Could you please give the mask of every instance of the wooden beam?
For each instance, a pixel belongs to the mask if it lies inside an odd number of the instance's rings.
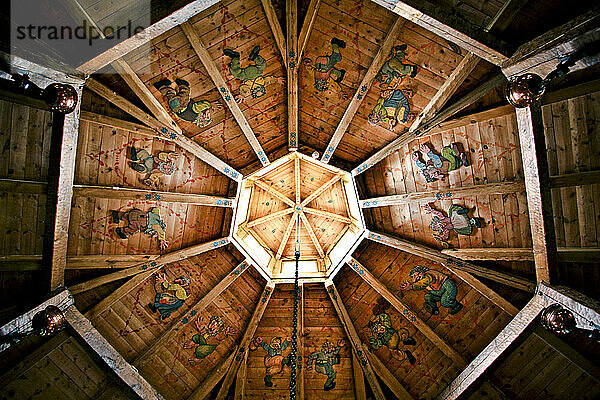
[[[234,396],[234,400],[245,400],[245,389],[247,377],[248,363],[249,348],[247,348],[244,353],[243,359],[239,368],[237,372]]]
[[[297,0],[286,0],[286,43],[287,47],[283,59],[286,66],[287,74],[287,86],[288,128],[288,150],[292,151],[298,149],[299,145],[299,91],[298,62],[300,59],[298,55],[298,7]],[[270,0],[262,0],[270,3]]]
[[[366,393],[366,388],[364,379],[364,375],[357,356],[354,350],[352,352],[352,362],[353,378],[354,388],[356,400],[367,400]]]
[[[294,208],[287,208],[282,210],[281,210],[256,219],[248,222],[246,226],[250,228],[257,225],[262,224],[281,217],[294,212]]]
[[[529,280],[504,272],[496,271],[491,269],[467,262],[443,253],[441,251],[378,232],[370,231],[367,237],[369,239],[406,252],[435,261],[453,270],[458,270],[477,275],[496,282],[504,284],[523,291],[532,292],[535,290],[536,284]]]
[[[322,155],[321,162],[328,163],[333,155],[358,109],[366,96],[371,85],[374,79],[389,56],[392,48],[401,29],[405,25],[406,20],[401,18],[397,18],[387,34],[377,53],[371,62],[369,67],[344,113]]]
[[[86,313],[87,317],[93,320],[100,314],[108,309],[117,301],[147,279],[154,273],[160,270],[166,264],[178,261],[214,249],[227,245],[231,240],[226,237],[190,247],[171,253],[161,256],[154,261],[150,262],[150,266],[144,269],[142,265],[138,265],[131,268],[140,268],[139,272],[92,308],[91,310]]]
[[[215,368],[211,372],[205,380],[199,385],[196,388],[188,398],[188,400],[204,400],[209,396],[213,389],[223,378],[231,366],[238,351],[239,345],[234,345],[229,356],[225,359]]]
[[[273,6],[270,0],[261,0],[261,3],[266,16],[268,22],[272,32],[278,49],[283,61],[287,60],[286,59],[286,40],[283,34],[282,29]]]
[[[338,181],[342,178],[342,174],[336,174],[335,176],[330,179],[330,180],[320,187],[312,192],[307,198],[302,201],[301,206],[304,207],[323,193],[331,187]]]
[[[367,358],[373,367],[373,368],[376,373],[397,398],[401,400],[414,400],[414,398],[402,385],[379,358],[370,351],[367,346],[364,346],[364,350]]]
[[[231,198],[189,193],[178,193],[119,187],[115,186],[111,187],[86,185],[74,185],[74,196],[113,199],[142,200],[152,200],[164,202],[171,202],[204,206],[209,206],[233,208],[235,199]]]
[[[48,190],[48,182],[42,182],[22,180],[14,179],[0,178],[0,191],[3,192],[19,193],[36,194],[47,194]]]
[[[516,340],[544,308],[544,303],[539,296],[534,296],[529,302],[508,324],[494,339],[446,388],[438,397],[439,400],[449,400],[458,398],[478,377],[482,375],[493,362]]]
[[[241,129],[252,148],[263,166],[269,165],[269,160],[252,129],[238,105],[225,80],[200,38],[197,32],[189,22],[183,22],[180,27],[186,36],[192,47],[204,66],[206,70]]]
[[[268,184],[259,180],[257,180],[252,183],[260,188],[266,191],[278,199],[287,204],[291,207],[295,207],[295,202],[290,199],[286,196]]]
[[[265,287],[258,303],[255,308],[255,309],[242,338],[239,345],[239,351],[235,358],[224,379],[220,389],[216,397],[217,400],[224,400],[235,377],[240,364],[243,358],[243,353],[253,339],[257,328],[268,304],[275,287],[274,282],[268,282]]]
[[[294,177],[295,189],[295,198],[296,204],[300,204],[301,202],[301,192],[300,163],[300,159],[298,156],[294,161],[294,173],[295,179]]]
[[[526,188],[528,212],[530,221],[537,281],[539,283],[543,281],[550,283],[550,271],[555,267],[556,255],[556,243],[547,158],[544,129],[542,119],[541,106],[537,104],[530,107],[516,109],[520,143],[523,162],[523,170]]]
[[[440,18],[448,17],[451,10],[446,10],[437,3],[427,3],[423,1],[412,2],[422,9],[426,9],[428,15],[424,12],[401,1],[377,0],[372,0],[376,3],[384,7],[406,19],[447,40],[491,63],[495,65],[502,65],[508,58],[498,51],[478,41],[455,28],[444,23]],[[459,29],[463,31],[469,31],[470,34],[481,32],[488,40],[493,41],[492,35],[484,35],[480,28],[469,24],[468,20],[461,20],[462,25]],[[453,23],[457,24],[459,22],[454,18]]]
[[[458,366],[462,368],[467,364],[465,359],[442,338],[435,333],[410,307],[397,297],[366,268],[357,260],[351,257],[347,261],[348,265],[366,282],[378,293],[385,299],[419,331],[429,340]]]
[[[459,249],[442,249],[441,252],[446,255],[458,258],[462,260],[475,261],[533,261],[533,252],[531,248],[463,248]]]
[[[577,186],[597,184],[600,180],[600,170],[591,171],[579,172],[567,174],[552,176],[549,177],[550,188],[570,187]]]
[[[307,44],[310,37],[318,11],[320,4],[321,0],[311,0],[308,7],[300,33],[298,39],[298,59],[302,59],[303,54]]]
[[[43,263],[42,262],[42,255],[7,255],[5,256],[0,256],[0,272],[19,271],[37,271],[42,270]]]
[[[156,130],[141,124],[99,114],[84,110],[81,110],[80,117],[80,121],[90,122],[118,129],[126,130],[130,132],[145,136],[157,137],[158,135]],[[168,137],[161,137],[161,139],[168,141],[173,140]]]
[[[349,338],[354,352],[358,355],[361,366],[376,400],[384,400],[385,397],[374,373],[373,368],[366,355],[366,350],[362,343],[341,299],[339,294],[333,282],[329,280],[325,282],[325,287],[348,338]]]
[[[438,90],[432,99],[425,106],[411,125],[408,132],[416,131],[424,121],[431,119],[436,114],[437,114],[450,98],[469,76],[481,59],[472,53],[468,53],[461,61],[458,66],[454,69],[449,77]]]
[[[179,127],[173,128],[166,126],[159,121],[136,106],[101,83],[91,78],[86,81],[86,87],[99,95],[152,128],[157,132],[156,137],[165,138],[172,141],[198,158],[232,179],[238,182],[242,181],[242,175],[237,171],[214,155],[203,148],[199,144],[183,135]]]
[[[347,224],[353,223],[352,222],[352,220],[348,217],[343,216],[325,211],[324,210],[316,209],[308,207],[304,207],[303,212],[330,219],[341,222]]]
[[[580,96],[600,91],[600,79],[597,79],[549,92],[545,93],[541,100],[542,104],[546,105]]]
[[[65,313],[65,317],[69,324],[78,334],[121,380],[126,384],[139,396],[144,399],[148,399],[165,400],[139,373],[136,369],[131,366],[121,355],[96,329],[87,318],[86,318],[78,311],[76,307],[72,306]]]
[[[151,356],[156,350],[161,348],[178,333],[188,324],[196,320],[203,310],[219,296],[249,268],[249,261],[243,261],[230,272],[204,296],[194,304],[182,315],[176,321],[171,321],[164,331],[153,339],[142,352],[137,355],[132,363],[140,367],[151,360]]]
[[[519,193],[525,191],[525,184],[521,181],[515,182],[507,182],[486,184],[463,187],[445,188],[432,191],[418,192],[396,195],[392,195],[375,198],[360,200],[360,204],[362,208],[369,208],[398,205],[413,204],[421,202],[429,202],[441,199],[453,199],[467,197],[472,197],[482,195]]]
[[[319,242],[310,223],[304,212],[302,212],[304,211],[300,212],[300,216],[305,227],[314,246],[317,250],[321,258],[325,257],[325,254],[321,245]]]
[[[127,268],[138,263],[148,263],[157,259],[161,255],[157,254],[133,254],[129,255],[115,254],[100,254],[97,255],[68,256],[66,269],[114,269]]]
[[[291,217],[289,222],[284,233],[282,240],[276,254],[276,259],[278,260],[280,259],[290,237],[292,229],[293,229],[297,219],[297,214],[294,210],[294,214]]]
[[[561,247],[557,248],[558,261],[565,263],[600,263],[600,247],[595,247],[591,248],[589,247],[583,248]]]
[[[201,12],[218,3],[218,0],[195,0],[176,11],[154,23],[139,33],[126,39],[81,65],[77,69],[88,75],[100,69],[145,44],[149,44],[153,39],[178,26]]]

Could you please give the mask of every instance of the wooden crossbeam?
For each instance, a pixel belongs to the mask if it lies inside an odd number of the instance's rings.
[[[391,27],[377,53],[373,59],[354,95],[347,107],[326,148],[322,156],[321,161],[325,163],[329,162],[358,109],[366,96],[374,79],[389,56],[391,50],[401,29],[406,23],[406,19],[398,18]]]
[[[259,180],[257,180],[253,182],[253,183],[260,188],[266,191],[278,199],[287,204],[291,207],[295,207],[295,202],[290,199],[286,196],[268,184]]]
[[[288,209],[281,210],[259,218],[248,222],[247,225],[248,228],[261,224],[268,222],[294,212],[294,208],[286,208]]]
[[[332,213],[322,210],[308,207],[304,207],[303,210],[306,213],[330,219],[341,222],[347,224],[353,223],[352,222],[352,220],[348,217]]]
[[[226,237],[183,249],[161,256],[155,260],[150,262],[150,265],[144,268],[145,264],[137,265],[131,268],[138,269],[138,273],[102,300],[89,311],[85,315],[92,320],[112,306],[117,301],[147,279],[154,273],[160,270],[166,264],[182,260],[229,244],[230,239]],[[88,290],[87,287],[91,286],[95,287],[107,283],[105,277],[109,276],[113,278],[119,275],[108,274],[107,276],[96,278],[100,281],[91,280],[83,283],[80,287],[81,290]],[[117,278],[110,281],[122,278]],[[127,271],[128,269],[122,270]]]
[[[386,385],[394,394],[398,399],[403,400],[414,400],[414,397],[408,392],[391,372],[380,359],[369,350],[367,346],[364,346],[365,355],[373,367],[376,373]]]
[[[206,70],[241,129],[252,148],[263,166],[269,165],[269,160],[252,129],[238,105],[228,85],[208,51],[202,42],[197,32],[189,22],[183,22],[180,27],[186,36],[192,47],[204,66]]]
[[[179,193],[159,191],[153,191],[140,189],[119,187],[114,186],[112,187],[85,185],[74,185],[74,196],[114,199],[143,200],[149,200],[165,202],[174,202],[184,204],[233,208],[235,199],[231,198],[189,193]]]
[[[347,311],[333,282],[329,280],[325,282],[325,288],[334,306],[336,312],[343,326],[347,336],[350,340],[353,350],[357,354],[361,367],[366,378],[369,383],[375,399],[379,400],[383,400],[386,398],[376,377],[372,366],[366,355],[365,348],[362,343]]]
[[[287,96],[288,118],[288,148],[290,151],[297,150],[299,145],[299,91],[298,62],[300,59],[298,56],[298,7],[297,0],[286,0],[286,52],[283,58],[287,72]],[[269,2],[271,0],[262,0]]]
[[[302,59],[303,54],[307,44],[314,25],[315,20],[317,15],[321,0],[311,0],[308,7],[300,33],[298,39],[298,60]]]
[[[351,257],[347,261],[348,265],[366,282],[377,292],[383,297],[399,312],[422,333],[439,349],[458,366],[462,367],[467,364],[465,359],[442,338],[435,333],[410,307],[397,297],[366,268],[357,260]]]
[[[19,193],[36,194],[47,194],[48,190],[48,182],[42,182],[23,180],[14,179],[0,178],[0,191],[3,192]]]
[[[316,236],[313,228],[308,219],[303,211],[299,213],[303,224],[308,233],[311,240],[314,246],[317,250],[321,258],[325,257],[325,254],[323,249]]]
[[[294,161],[294,174],[295,194],[295,198],[296,204],[300,204],[301,202],[301,192],[300,163],[300,159],[298,156]]]
[[[132,254],[128,255],[116,254],[100,254],[97,255],[68,256],[66,269],[114,269],[127,268],[138,263],[148,263],[157,259],[161,255],[157,254]]]
[[[586,185],[597,184],[600,180],[600,170],[591,171],[579,172],[561,175],[551,176],[549,178],[549,183],[551,188],[569,187]]]
[[[217,4],[219,0],[195,0],[176,11],[152,24],[141,32],[133,36],[126,39],[79,66],[77,69],[89,75],[143,45],[149,43],[155,38],[186,21],[215,4]]]
[[[438,190],[386,196],[361,200],[360,201],[361,208],[368,208],[409,204],[434,201],[440,199],[453,199],[483,195],[519,193],[525,191],[525,184],[521,181],[515,182],[507,182],[478,185],[464,187],[444,188]]]
[[[273,6],[270,0],[261,0],[261,3],[266,16],[268,22],[272,32],[278,49],[281,56],[284,61],[286,60],[286,38],[284,37],[282,29]]]
[[[415,243],[398,238],[379,232],[369,231],[367,238],[369,239],[400,250],[441,263],[443,265],[454,270],[458,270],[477,275],[493,281],[501,283],[511,287],[530,292],[534,291],[536,286],[534,282],[518,276],[504,272],[497,271],[464,261],[431,248]]]
[[[151,360],[151,355],[157,350],[162,348],[170,340],[186,326],[197,319],[205,308],[211,303],[249,268],[249,262],[245,260],[234,268],[217,284],[204,296],[189,308],[184,314],[180,316],[178,320],[170,322],[167,328],[160,334],[154,338],[152,342],[148,344],[144,351],[140,352],[132,362],[139,367],[140,367]]]
[[[336,174],[336,175],[323,185],[311,193],[307,198],[302,201],[301,206],[304,207],[323,193],[331,187],[338,181],[342,178],[342,174]]]
[[[233,345],[231,352],[227,358],[222,360],[220,364],[215,369],[214,367],[206,379],[199,385],[196,388],[188,398],[188,400],[203,400],[207,398],[215,387],[224,377],[231,366],[238,352],[239,345]]]
[[[253,339],[257,328],[267,307],[275,287],[274,282],[268,282],[265,287],[262,294],[239,344],[239,351],[235,358],[224,379],[220,389],[216,397],[217,400],[224,400],[235,377],[240,364],[243,358],[243,350],[247,349],[250,343]]]
[[[294,213],[291,217],[289,222],[284,233],[282,240],[276,254],[276,259],[280,259],[291,234],[292,229],[293,229],[297,219],[297,214],[295,211]]]
[[[461,249],[443,249],[441,253],[464,260],[473,261],[477,260],[486,261],[534,261],[534,254],[532,248],[465,248]],[[557,247],[557,261],[564,263],[596,263],[600,262],[600,247]]]
[[[352,360],[353,380],[356,400],[367,400],[366,393],[366,388],[364,379],[364,375],[357,355],[353,349],[352,354]]]
[[[86,87],[96,93],[121,109],[155,130],[157,133],[156,137],[166,138],[193,154],[198,158],[232,179],[238,182],[242,181],[242,175],[233,168],[206,150],[194,141],[181,134],[180,128],[171,128],[165,125],[130,102],[126,99],[91,77],[86,82]]]
[[[165,400],[139,373],[136,369],[131,366],[121,355],[96,329],[87,318],[80,313],[74,305],[64,312],[65,317],[69,324],[77,333],[108,366],[111,370],[141,398],[148,399]]]
[[[234,400],[245,400],[245,389],[247,378],[248,362],[249,348],[247,348],[244,353],[243,359],[241,364],[237,372],[236,379],[234,396]]]
[[[157,131],[145,125],[128,121],[121,119],[99,114],[84,110],[81,110],[80,117],[80,121],[84,121],[99,124],[118,129],[126,130],[130,132],[145,136],[156,137],[158,136]],[[161,137],[161,139],[168,141],[173,140],[168,137]]]

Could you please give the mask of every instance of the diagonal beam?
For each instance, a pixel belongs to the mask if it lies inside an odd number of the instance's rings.
[[[132,362],[139,367],[146,364],[150,359],[150,357],[156,350],[161,348],[187,325],[197,319],[205,308],[212,302],[247,270],[249,266],[248,261],[244,261],[238,265],[229,273],[204,296],[193,305],[177,320],[170,323],[167,328],[150,343],[143,352],[139,353]]]
[[[247,227],[250,228],[257,225],[262,224],[281,217],[294,212],[294,208],[286,208],[288,209],[281,210],[257,219],[250,221],[247,223]]]
[[[148,263],[155,260],[161,255],[157,254],[152,255],[144,254],[134,254],[130,255],[112,254],[102,254],[98,255],[90,255],[68,256],[66,269],[116,269],[129,267],[133,264],[145,262]]]
[[[242,362],[237,372],[235,385],[234,400],[245,400],[245,390],[247,378],[249,348],[245,350]]]
[[[287,243],[291,234],[291,232],[294,227],[294,222],[295,224],[297,217],[296,219],[297,214],[295,211],[294,213],[290,219],[277,252],[276,255],[276,259],[280,259]]]
[[[521,181],[515,182],[507,182],[478,185],[463,187],[445,188],[433,191],[417,192],[397,195],[393,195],[360,200],[360,204],[362,208],[367,208],[411,204],[421,202],[429,202],[441,199],[469,197],[483,195],[519,193],[525,191],[525,184]]]
[[[298,59],[301,59],[307,44],[314,25],[320,4],[321,0],[311,0],[305,16],[304,20],[298,39]]]
[[[300,216],[304,225],[314,246],[317,250],[321,258],[325,257],[325,254],[321,245],[318,240],[310,223],[304,212],[302,212],[304,211],[300,212]]]
[[[196,157],[205,162],[237,182],[241,181],[242,175],[233,168],[200,146],[199,144],[183,135],[180,128],[171,128],[163,124],[155,118],[148,114],[109,88],[94,79],[88,79],[86,82],[86,87],[136,118],[156,131],[158,137],[165,137],[196,156]]]
[[[85,315],[92,320],[93,320],[100,314],[112,306],[117,301],[147,279],[154,273],[158,271],[166,264],[179,261],[226,245],[231,241],[226,237],[190,247],[171,253],[161,256],[150,263],[150,268],[145,264],[138,265],[122,271],[132,270],[137,272],[134,276],[101,301],[89,311]],[[110,274],[96,279],[105,278],[101,281],[92,280],[79,285],[87,285],[79,287],[80,291],[89,290],[85,288],[91,285],[94,287],[107,283],[105,280],[109,275],[112,281],[123,278],[119,276],[114,280],[115,274]],[[124,277],[132,275],[125,275]]]
[[[281,56],[284,61],[286,60],[286,40],[283,34],[282,29],[273,6],[271,0],[261,0],[261,3],[266,16],[268,22],[274,37],[276,44]]]
[[[74,196],[103,198],[112,199],[145,200],[154,200],[164,202],[174,202],[184,204],[190,204],[204,206],[226,207],[233,208],[235,199],[231,198],[189,193],[179,193],[159,191],[154,191],[139,189],[118,187],[114,186],[112,187],[85,185],[74,185]]]
[[[243,358],[243,352],[249,345],[254,336],[254,335],[274,290],[275,284],[272,282],[268,282],[255,309],[241,340],[239,346],[239,350],[235,358],[224,379],[220,389],[216,397],[217,400],[224,400],[235,377],[240,364]]]
[[[259,180],[254,181],[255,185],[264,190],[278,199],[287,204],[291,207],[295,207],[295,203],[290,199],[286,196],[268,184]]]
[[[204,381],[200,384],[197,387],[194,391],[188,398],[188,400],[203,400],[207,398],[215,387],[223,378],[231,366],[238,351],[239,345],[234,345],[229,356],[225,359],[215,368],[212,371]]]
[[[335,184],[338,181],[342,178],[342,174],[338,174],[333,177],[327,182],[323,185],[311,193],[307,198],[302,201],[301,206],[304,207]]]
[[[394,394],[398,399],[403,400],[414,400],[414,398],[402,385],[380,359],[375,355],[365,346],[364,349],[367,358],[374,368],[376,373],[386,385]]]
[[[327,163],[330,161],[342,138],[358,109],[366,96],[371,85],[374,79],[389,56],[390,51],[398,36],[401,28],[405,25],[406,20],[402,18],[397,18],[390,30],[388,32],[384,40],[356,91],[353,97],[345,111],[329,142],[321,159],[322,162]]]
[[[361,341],[355,328],[335,286],[333,282],[329,280],[325,282],[325,288],[334,306],[336,312],[343,326],[347,336],[350,340],[353,349],[358,357],[365,376],[370,386],[376,400],[384,400],[385,396],[376,377],[372,366],[365,354],[366,353],[365,348]]]
[[[462,271],[480,276],[490,280],[510,286],[517,289],[529,292],[534,292],[536,286],[534,282],[511,274],[494,270],[464,261],[431,248],[395,237],[379,232],[369,231],[367,238],[376,242],[440,263],[454,271]],[[510,310],[515,309],[511,305]],[[500,299],[495,300],[500,301]]]
[[[227,83],[200,38],[196,31],[189,22],[184,22],[180,26],[195,52],[201,61],[208,73],[241,129],[263,166],[270,164],[267,156],[259,142],[231,92]]]
[[[300,204],[301,202],[301,188],[300,167],[300,159],[298,156],[294,161],[294,172],[295,194],[295,198],[296,204]]]
[[[358,357],[354,351],[352,351],[352,362],[353,380],[356,400],[367,400],[366,393],[366,389],[363,372],[359,362]]]
[[[462,248],[460,249],[443,249],[440,251],[444,254],[464,260],[475,261],[533,261],[533,252],[531,248]]]
[[[287,38],[286,43],[287,47],[283,59],[286,65],[287,75],[288,137],[288,150],[297,150],[299,143],[299,93],[298,60],[301,59],[297,56],[298,52],[298,7],[297,0],[286,0],[286,34]],[[269,2],[271,0],[262,0]]]
[[[304,207],[303,210],[306,213],[330,219],[344,223],[348,224],[352,223],[352,220],[348,217],[343,216],[318,209],[308,207]]]
[[[416,329],[422,333],[439,349],[447,356],[454,361],[455,364],[461,368],[467,364],[465,359],[443,339],[439,336],[417,315],[401,300],[397,297],[366,268],[358,261],[351,256],[347,261],[348,265],[366,282],[377,292],[383,297],[399,312],[406,317],[406,319],[414,325]]]

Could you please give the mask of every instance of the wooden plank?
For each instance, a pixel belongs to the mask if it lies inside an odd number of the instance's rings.
[[[304,207],[323,193],[331,187],[338,181],[342,178],[342,174],[336,174],[335,176],[330,179],[330,180],[320,187],[312,192],[309,196],[302,201],[301,206]]]
[[[234,395],[234,400],[241,400],[245,399],[245,388],[247,379],[248,361],[249,348],[247,348],[244,353],[243,359],[236,376],[235,390]]]
[[[438,398],[440,400],[448,400],[457,398],[480,376],[484,373],[487,369],[523,332],[544,308],[544,303],[539,296],[534,296],[529,302],[509,323],[494,339],[445,389]]]
[[[454,271],[458,270],[464,272],[477,275],[493,281],[497,282],[522,290],[529,292],[534,292],[536,284],[530,280],[511,274],[494,270],[464,261],[428,247],[384,234],[379,232],[369,231],[367,238],[369,239],[406,252],[438,262]],[[498,304],[502,300],[488,293],[488,295],[495,299],[494,303]],[[515,310],[514,306],[505,305],[509,310]],[[504,299],[503,303],[508,303]]]
[[[86,318],[78,311],[76,307],[72,306],[65,313],[65,317],[70,325],[78,334],[107,365],[113,371],[138,395],[144,399],[150,399],[165,400],[119,353],[96,329],[87,318]]]
[[[315,234],[314,230],[308,219],[303,211],[300,214],[301,219],[304,226],[307,231],[312,242],[318,253],[321,258],[325,257],[325,254],[321,245],[318,240],[318,239]]]
[[[404,399],[409,400],[413,400],[414,398],[402,385],[379,358],[375,355],[366,347],[364,349],[367,358],[377,374],[386,385],[394,394],[398,399],[402,400]]]
[[[549,178],[549,183],[551,188],[569,187],[587,185],[597,184],[600,180],[600,170],[590,171],[578,172],[567,174],[551,176]]]
[[[104,125],[114,128],[125,130],[132,133],[140,134],[140,135],[156,137],[157,135],[156,130],[152,129],[147,126],[132,122],[91,112],[85,110],[81,110],[80,117],[80,121],[92,122],[97,124]],[[168,141],[172,139],[167,137],[163,137],[161,138]]]
[[[322,217],[327,218],[347,224],[353,223],[352,222],[352,220],[348,217],[343,216],[325,211],[322,210],[309,207],[304,207],[302,211],[310,214]]]
[[[15,193],[40,194],[47,194],[48,188],[48,183],[46,182],[29,181],[25,180],[15,179],[0,178],[0,191],[4,192]]]
[[[294,214],[291,217],[289,222],[287,226],[276,254],[276,259],[278,260],[280,259],[289,239],[291,232],[294,227],[294,226],[297,221],[297,215],[298,215],[294,210]]]
[[[459,249],[442,249],[441,251],[443,254],[458,258],[462,260],[475,261],[533,261],[533,250],[530,248],[463,248]]]
[[[347,311],[335,286],[332,281],[329,280],[325,282],[325,287],[328,294],[331,299],[337,314],[351,343],[354,352],[358,355],[361,366],[373,393],[375,399],[380,400],[384,400],[385,397],[374,373],[373,367],[366,356],[366,350],[361,341]]]
[[[248,222],[246,227],[250,228],[254,226],[262,224],[281,217],[294,212],[294,208],[287,208],[267,215]]]
[[[355,396],[356,400],[367,400],[366,393],[366,389],[363,372],[359,362],[358,357],[354,351],[352,351],[352,360],[353,380],[355,392]]]
[[[286,196],[268,184],[259,180],[252,182],[257,186],[266,191],[278,199],[287,204],[291,207],[295,207],[295,203],[290,199]]]
[[[503,182],[462,187],[442,188],[433,191],[417,192],[366,199],[360,201],[361,208],[381,207],[395,205],[402,205],[414,203],[435,201],[441,198],[447,199],[450,198],[457,198],[495,194],[501,195],[513,193],[517,193],[525,191],[525,184],[521,181],[515,182]]]
[[[179,26],[186,36],[192,47],[204,66],[211,79],[217,88],[222,97],[257,156],[263,166],[269,165],[269,160],[257,138],[241,110],[238,105],[225,80],[196,31],[189,22],[186,21]]]
[[[286,40],[283,34],[283,32],[275,11],[272,4],[270,0],[261,0],[261,3],[266,16],[268,22],[272,32],[278,49],[281,56],[284,61],[286,60]]]
[[[294,161],[294,174],[295,194],[295,198],[296,204],[300,204],[301,202],[301,183],[302,185],[300,174],[301,170],[300,163],[300,159],[298,156]]]
[[[141,200],[155,200],[163,202],[172,202],[184,204],[191,204],[205,206],[211,206],[233,208],[235,199],[231,198],[190,193],[179,193],[159,191],[153,191],[141,189],[119,187],[115,186],[111,187],[87,185],[74,185],[74,196],[103,198],[112,199]]]
[[[565,100],[600,91],[600,79],[596,79],[591,81],[575,85],[561,89],[546,93],[541,100],[542,105],[546,105]]]
[[[97,269],[126,268],[138,263],[148,263],[157,259],[161,255],[157,254],[150,255],[146,254],[101,254],[99,255],[90,255],[68,256],[66,269]]]
[[[298,59],[302,59],[303,54],[311,34],[321,1],[322,0],[311,0],[307,10],[301,30],[298,39]]]
[[[298,4],[297,0],[288,0],[286,3],[286,51],[283,57],[287,72],[287,96],[288,118],[288,150],[292,151],[298,149],[299,145],[299,90],[298,62],[301,58],[297,57],[298,51]],[[261,0],[270,4],[270,0]]]
[[[328,163],[333,155],[343,136],[367,94],[374,79],[389,56],[392,47],[395,43],[401,29],[406,24],[406,20],[398,17],[388,32],[376,55],[373,59],[369,67],[350,102],[346,108],[343,115],[322,155],[321,162]]]
[[[239,345],[234,345],[229,356],[220,363],[217,367],[213,369],[209,375],[194,391],[188,398],[188,400],[204,400],[210,394],[213,389],[223,378],[232,365],[238,351]]]

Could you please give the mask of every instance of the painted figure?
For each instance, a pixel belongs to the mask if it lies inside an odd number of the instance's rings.
[[[373,316],[369,321],[367,330],[370,330],[369,344],[375,351],[384,346],[388,347],[392,351],[399,355],[402,360],[407,359],[411,364],[415,364],[416,360],[413,354],[409,350],[401,349],[401,344],[411,346],[417,345],[415,339],[411,337],[409,331],[404,328],[394,329],[390,316],[386,311],[390,304],[382,298],[373,309]]]
[[[375,106],[369,115],[368,120],[371,125],[376,125],[380,123],[386,123],[389,125],[389,129],[392,130],[399,123],[403,124],[414,118],[414,114],[410,114],[410,106],[408,100],[413,94],[412,90],[406,89],[395,89],[391,90],[383,90]]]
[[[334,389],[336,385],[335,381],[336,373],[333,366],[340,363],[340,358],[339,353],[341,349],[345,344],[344,340],[340,339],[335,347],[332,342],[326,341],[324,342],[320,351],[316,351],[310,354],[307,359],[307,370],[311,371],[313,362],[314,360],[315,372],[326,375],[327,379],[324,385],[324,390],[327,391]]]
[[[255,46],[252,50],[248,57],[250,64],[242,68],[240,58],[240,53],[236,51],[227,48],[223,50],[224,55],[231,58],[229,65],[229,71],[234,77],[243,81],[239,88],[239,95],[235,97],[238,102],[244,101],[246,97],[250,96],[254,99],[266,95],[266,86],[279,82],[283,82],[283,78],[278,78],[271,76],[262,76],[267,66],[266,60],[259,54],[260,50],[260,46]]]
[[[141,173],[146,174],[146,177],[139,180],[143,183],[149,186],[156,185],[158,182],[160,177],[164,175],[172,175],[176,169],[174,161],[178,154],[174,152],[160,152],[153,156],[146,150],[137,148],[132,146],[129,150],[129,153],[131,161],[129,164],[133,169]]]
[[[376,80],[382,85],[388,86],[392,85],[392,82],[400,80],[405,76],[409,75],[412,78],[416,76],[417,72],[417,66],[412,64],[408,64],[404,62],[406,56],[407,44],[395,46],[391,49],[390,57],[383,65],[376,77]]]
[[[195,320],[195,323],[198,333],[194,334],[190,340],[186,341],[183,345],[184,350],[194,348],[194,354],[195,358],[188,359],[189,363],[193,365],[199,360],[203,359],[212,353],[220,342],[226,338],[235,334],[235,330],[229,326],[226,328],[224,322],[220,316],[214,316],[210,318],[208,325],[203,317]],[[211,341],[217,341],[217,344],[208,344],[209,339]]]
[[[112,211],[113,221],[118,224],[122,221],[126,221],[127,225],[123,227],[117,227],[115,230],[118,236],[122,239],[128,239],[129,237],[137,232],[142,232],[158,238],[161,249],[167,248],[168,244],[165,238],[166,223],[161,219],[159,207],[155,207],[146,212],[144,212],[136,208],[131,209],[127,211],[115,210]]]
[[[195,124],[200,127],[207,127],[212,121],[211,113],[213,109],[219,109],[223,107],[217,102],[214,106],[209,100],[192,100],[190,97],[190,83],[182,79],[175,79],[176,88],[172,88],[172,82],[168,79],[164,79],[154,84],[155,88],[160,91],[167,100],[169,107],[175,116],[181,119]]]
[[[191,281],[189,277],[185,276],[181,276],[175,279],[173,283],[170,283],[167,279],[165,273],[156,273],[155,286],[156,293],[154,302],[148,305],[152,312],[159,312],[160,316],[159,319],[162,321],[170,316],[175,311],[181,307],[189,296],[187,289],[189,286]]]
[[[282,355],[283,351],[287,349],[291,340],[288,338],[282,341],[281,337],[274,337],[269,344],[263,341],[261,337],[256,337],[250,347],[251,350],[255,350],[259,347],[262,347],[267,353],[264,358],[264,364],[266,368],[266,373],[264,379],[265,386],[269,387],[273,387],[272,377],[282,373],[284,365],[289,365],[289,354],[286,358]]]
[[[304,62],[306,69],[314,74],[314,86],[317,91],[323,92],[331,87],[338,91],[342,91],[340,84],[344,77],[347,70],[337,68],[334,66],[342,60],[342,56],[339,50],[346,47],[345,41],[334,37],[331,41],[332,52],[329,56],[318,56],[313,65],[312,60],[308,58],[304,59]]]
[[[424,206],[425,211],[434,215],[434,216],[430,224],[431,229],[435,232],[434,235],[435,239],[444,243],[448,240],[450,232],[453,231],[462,235],[470,235],[473,231],[473,227],[481,228],[481,222],[479,218],[472,218],[468,216],[469,209],[460,205],[452,204],[449,208],[447,217],[440,211],[433,208],[431,203]]]
[[[452,145],[443,147],[441,157],[437,154],[425,144],[420,145],[421,152],[417,151],[411,154],[413,160],[424,176],[427,182],[435,182],[433,181],[444,179],[445,175],[445,172],[450,172],[462,166],[469,166],[468,160],[466,154],[460,151],[457,144],[453,143]],[[426,162],[421,161],[420,157],[421,153],[429,158]],[[444,163],[447,163],[444,172]]]
[[[442,307],[448,308],[449,314],[456,314],[461,311],[463,305],[455,299],[458,292],[456,282],[451,278],[445,274],[439,271],[430,269],[423,266],[417,265],[409,272],[410,281],[403,282],[400,286],[401,290],[428,290],[424,297],[425,301],[424,309],[432,315],[439,315],[438,301]]]

